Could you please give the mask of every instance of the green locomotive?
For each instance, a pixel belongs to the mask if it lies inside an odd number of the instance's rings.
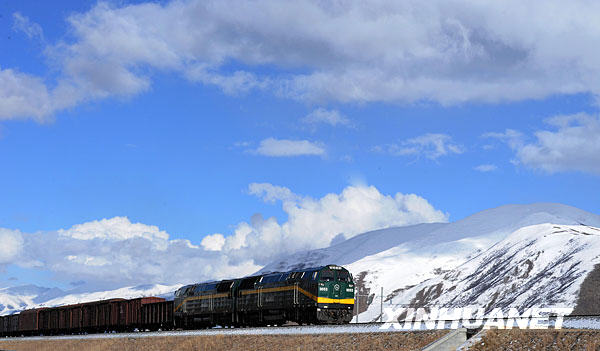
[[[185,286],[176,291],[174,301],[175,328],[191,328],[219,326],[244,326],[281,325],[289,321],[301,324],[336,324],[349,323],[353,315],[355,285],[352,276],[345,268],[334,265],[285,272],[278,272],[236,279],[196,284]]]

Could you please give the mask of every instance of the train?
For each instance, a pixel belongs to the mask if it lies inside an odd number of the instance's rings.
[[[292,322],[298,324],[348,324],[353,317],[355,284],[351,273],[343,267],[336,265],[327,265],[285,272],[276,272],[233,279],[186,285],[176,291],[172,300],[156,297],[146,297],[131,299],[113,299],[55,307],[47,307],[25,310],[19,313],[0,317],[0,337],[39,335],[61,335],[90,333],[209,328],[219,326],[228,327],[275,326]]]

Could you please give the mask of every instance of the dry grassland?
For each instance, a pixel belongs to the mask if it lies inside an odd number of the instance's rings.
[[[594,330],[522,330],[514,329],[512,330],[490,330],[486,332],[481,341],[472,346],[469,350],[484,351],[490,350],[497,351],[507,351],[528,350],[535,351],[539,350],[600,351],[600,331]]]
[[[0,350],[39,351],[85,350],[96,351],[149,350],[147,351],[170,350],[198,351],[202,350],[227,351],[241,351],[258,350],[262,351],[285,350],[325,350],[329,351],[340,350],[418,350],[444,335],[448,331],[425,331],[421,332],[366,333],[348,334],[296,335],[269,335],[265,336],[245,335],[185,336],[132,338],[62,340],[45,340],[7,339],[0,341]]]

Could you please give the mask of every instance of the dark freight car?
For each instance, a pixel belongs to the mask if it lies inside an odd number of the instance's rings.
[[[127,301],[123,299],[114,299],[112,300],[104,301],[95,305],[96,307],[97,322],[95,328],[100,331],[109,331],[118,330],[120,326],[119,323],[119,314],[120,312],[119,305],[125,301]]]
[[[11,325],[10,333],[14,333],[18,331],[25,335],[34,334],[40,329],[39,318],[40,311],[45,309],[32,309],[30,310],[25,310],[18,315],[9,316],[15,318],[15,321],[11,324],[17,324],[15,325]],[[19,317],[13,317],[17,316]]]
[[[57,332],[58,328],[58,308],[47,308],[39,310],[38,315],[38,322],[39,330],[43,330],[46,334],[53,334]]]
[[[19,332],[19,325],[20,315],[18,314],[14,314],[5,317],[7,321],[6,323],[7,333],[10,335],[17,335]]]
[[[173,329],[174,325],[173,322],[173,301],[166,301],[158,301],[147,303],[141,305],[141,329],[148,330],[159,330],[157,329],[166,330]]]
[[[71,331],[78,328],[82,331],[87,332],[92,332],[115,331],[125,327],[124,323],[120,323],[121,319],[121,304],[126,303],[126,299],[113,299],[86,303],[74,306],[65,306],[70,310],[71,322]]]
[[[9,316],[0,316],[0,336],[7,336],[9,332],[8,333],[9,327]]]
[[[163,302],[165,301],[165,299],[156,297],[144,297],[142,298],[132,299],[126,301],[125,316],[126,326],[131,329],[140,328],[142,325],[143,318],[142,315],[142,309],[145,305],[154,303]]]
[[[63,309],[68,312],[69,318],[66,329],[71,333],[78,333],[82,332],[83,320],[83,312],[81,303],[76,305],[64,306]]]
[[[45,335],[122,331],[169,329],[173,329],[173,301],[166,301],[162,298],[152,297],[144,297],[129,300],[123,299],[114,299],[50,308],[43,308],[27,310],[15,315],[0,317],[0,336]]]

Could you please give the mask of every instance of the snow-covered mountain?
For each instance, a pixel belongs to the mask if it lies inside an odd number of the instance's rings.
[[[260,272],[285,271],[305,267],[312,267],[333,262],[343,265],[355,262],[363,258],[400,246],[407,246],[412,248],[427,247],[441,243],[455,242],[462,239],[475,238],[496,242],[517,229],[525,226],[544,223],[600,225],[600,216],[570,206],[550,203],[541,203],[529,205],[508,205],[480,212],[457,222],[449,223],[433,223],[383,229],[364,233],[327,248],[300,252],[276,261],[265,266]]]
[[[414,226],[384,229],[362,234],[331,247],[299,253],[265,266],[261,272],[289,270],[299,267],[316,266],[332,263],[344,265],[353,273],[358,282],[359,292],[362,296],[360,321],[376,319],[380,314],[380,303],[368,305],[383,286],[386,304],[407,304],[416,305],[437,304],[458,306],[475,305],[479,307],[504,307],[510,302],[519,308],[533,304],[575,306],[579,297],[580,286],[599,261],[600,233],[600,216],[561,204],[541,203],[529,205],[508,205],[484,211],[453,223],[422,224]]]
[[[579,312],[587,312],[593,306],[600,306],[596,287],[600,278],[600,253],[600,216],[561,204],[541,203],[528,205],[509,205],[483,211],[454,223],[435,223],[382,229],[361,234],[326,248],[301,252],[276,261],[264,267],[260,272],[279,271],[329,264],[339,264],[348,268],[355,276],[361,297],[360,321],[377,319],[381,313],[379,303],[370,304],[383,286],[386,304],[428,305],[494,307],[529,307],[534,305],[578,307]],[[148,285],[91,293],[73,293],[30,285],[20,287],[0,289],[0,316],[27,308],[62,305],[113,298],[132,298],[144,296],[162,296],[171,299],[174,291],[181,286]]]
[[[33,306],[43,302],[65,294],[62,290],[55,288],[46,288],[33,285],[23,285],[23,286],[4,288],[0,289],[0,315],[10,314],[28,307],[29,306]]]
[[[57,306],[73,304],[116,298],[134,298],[148,296],[154,296],[163,297],[167,299],[173,299],[173,292],[183,285],[169,285],[154,284],[150,285],[143,285],[132,287],[126,287],[113,290],[96,292],[76,293],[65,292],[55,288],[51,289],[30,285],[0,289],[0,315],[6,315],[26,309],[42,307]]]
[[[592,296],[579,293],[586,278],[600,261],[600,228],[581,225],[538,224],[521,228],[491,247],[452,269],[407,289],[387,296],[385,304],[418,307],[433,305],[440,307],[464,307],[485,308],[488,312],[494,308],[506,309],[512,307],[523,309],[534,307],[575,307],[582,303],[590,304],[589,298],[598,303],[597,292]],[[363,319],[377,319],[380,313],[380,306],[371,305],[363,315]],[[578,313],[590,313],[583,310]]]

